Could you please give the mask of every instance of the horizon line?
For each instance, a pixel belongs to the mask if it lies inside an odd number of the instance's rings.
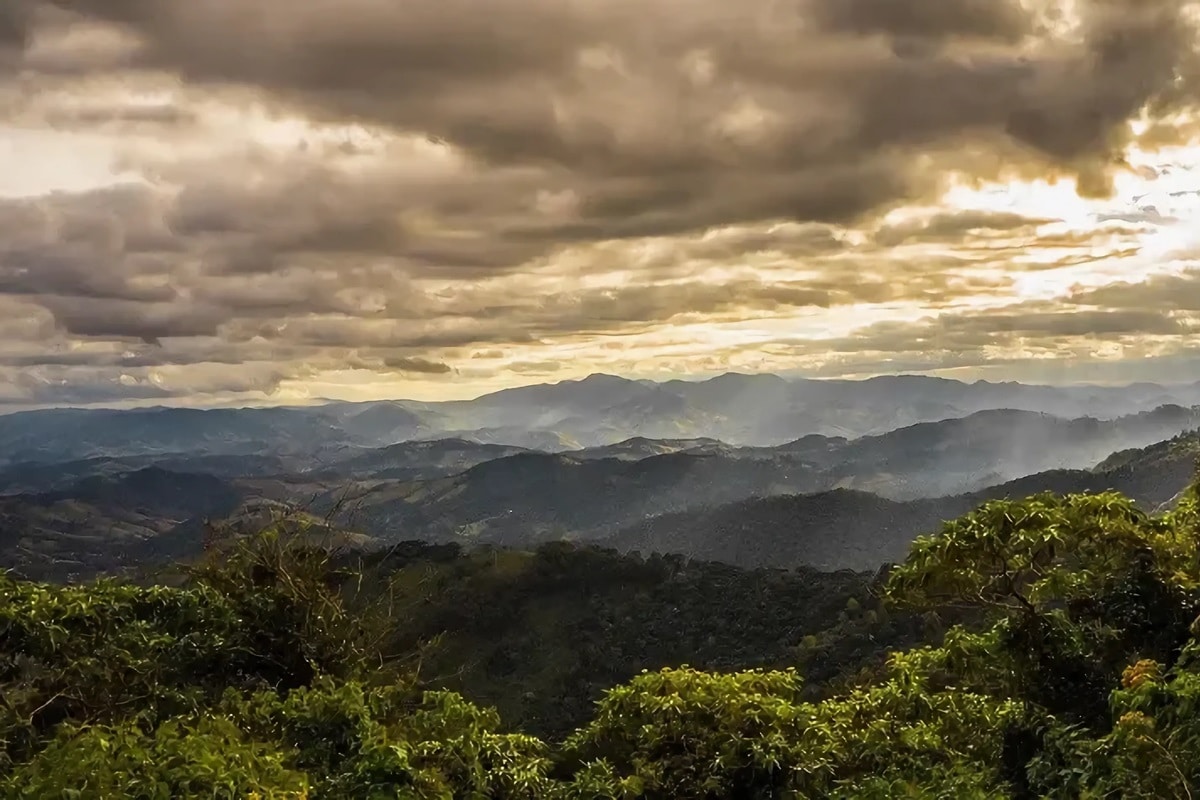
[[[0,416],[51,411],[130,411],[185,410],[207,411],[222,410],[256,410],[276,408],[308,408],[339,404],[344,405],[366,405],[374,403],[405,403],[431,406],[470,403],[501,394],[529,389],[577,384],[598,378],[609,378],[630,383],[652,384],[660,386],[676,382],[702,384],[729,377],[756,378],[776,378],[791,384],[806,383],[868,383],[882,380],[909,379],[974,386],[979,385],[1056,389],[1087,388],[1117,390],[1138,387],[1166,389],[1196,386],[1200,381],[1159,382],[1155,381],[1132,381],[1124,383],[1106,383],[1083,381],[1053,383],[1012,380],[998,381],[979,378],[973,381],[911,372],[877,374],[865,377],[838,377],[790,376],[774,372],[747,372],[728,371],[705,377],[677,377],[664,379],[632,378],[611,373],[597,372],[578,378],[528,383],[482,393],[470,398],[447,400],[417,400],[401,397],[360,400],[350,400],[328,397],[313,397],[307,401],[295,400],[271,404],[268,397],[261,401],[231,400],[227,405],[218,401],[209,405],[185,405],[164,401],[142,405],[139,400],[127,401],[136,405],[117,405],[120,401],[104,401],[92,404],[51,404],[39,406],[21,405],[7,410],[0,404]]]

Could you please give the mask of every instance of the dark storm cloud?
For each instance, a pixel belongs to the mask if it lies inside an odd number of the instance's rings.
[[[0,6],[0,47],[24,48],[27,43],[29,28],[28,14],[29,10],[20,0]]]
[[[148,303],[139,301],[72,297],[44,297],[39,300],[52,314],[66,332],[84,337],[131,337],[154,344],[164,338],[181,337],[215,336],[224,315],[219,309],[182,303]]]
[[[248,88],[326,119],[365,121],[443,139],[486,163],[535,165],[579,194],[580,218],[561,225],[517,226],[517,233],[555,238],[599,238],[661,234],[744,220],[775,218],[846,221],[929,188],[937,170],[917,169],[911,151],[940,150],[939,165],[993,173],[1021,153],[995,144],[1007,137],[1038,164],[1082,173],[1087,189],[1100,190],[1127,134],[1125,123],[1149,103],[1159,113],[1194,104],[1195,36],[1181,0],[1091,0],[1082,3],[1079,41],[1058,40],[1019,3],[996,0],[831,0],[787,2],[756,0],[737,6],[709,0],[605,1],[491,0],[484,15],[473,0],[337,0],[229,0],[166,4],[152,0],[59,0],[58,6],[124,25],[142,38],[141,65],[176,72],[191,84]],[[896,53],[896,40],[935,40],[940,47]],[[739,124],[738,111],[762,124]]]
[[[1010,0],[885,0],[810,0],[809,6],[816,21],[826,30],[863,34],[888,34],[896,36],[938,40],[962,37],[976,37],[1014,43],[1034,31],[1035,22],[1021,4]]]

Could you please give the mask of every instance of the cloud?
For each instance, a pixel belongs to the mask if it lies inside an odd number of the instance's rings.
[[[882,322],[862,328],[850,336],[822,343],[829,350],[846,353],[869,352],[874,353],[936,351],[952,353],[975,353],[978,358],[988,349],[1015,348],[1055,350],[1066,340],[1086,340],[1096,344],[1124,337],[1178,337],[1191,331],[1188,322],[1169,315],[1148,310],[1065,310],[1048,305],[1031,304],[1025,307],[1006,307],[973,314],[951,313],[925,318],[915,322]]]
[[[1081,305],[1131,309],[1142,309],[1163,314],[1173,311],[1200,312],[1200,269],[1192,268],[1180,274],[1160,274],[1151,276],[1140,282],[1123,282],[1111,284],[1097,289],[1077,291],[1069,297],[1070,302]]]
[[[563,366],[560,362],[554,361],[544,360],[531,362],[527,361],[521,361],[513,362],[507,365],[508,372],[526,375],[550,375],[559,371]]]
[[[0,291],[29,298],[50,312],[65,333],[91,337],[121,337],[148,340],[224,335],[277,339],[297,334],[314,345],[351,346],[378,340],[381,346],[401,346],[405,341],[437,346],[483,342],[497,336],[525,340],[530,335],[629,323],[662,323],[684,314],[709,315],[810,307],[821,308],[953,293],[954,273],[943,264],[898,284],[868,273],[860,260],[845,277],[837,272],[853,249],[824,227],[729,229],[691,238],[660,241],[661,249],[626,275],[621,273],[645,242],[580,250],[578,273],[569,280],[560,267],[542,277],[525,272],[509,273],[525,262],[494,271],[492,279],[444,283],[435,291],[429,282],[445,278],[445,268],[413,263],[402,234],[356,212],[371,203],[318,177],[269,190],[259,185],[240,195],[233,181],[193,182],[177,192],[131,185],[78,194],[0,202]],[[751,270],[745,276],[705,279],[702,271],[740,256],[743,263],[802,257],[824,274],[797,280]],[[977,224],[944,214],[922,230]],[[390,330],[361,341],[332,331]],[[595,278],[608,270],[615,276],[608,285],[596,285]],[[546,291],[528,291],[543,282]],[[493,316],[495,325],[479,324]]]
[[[1014,43],[1035,32],[1035,21],[1021,4],[1005,0],[948,0],[939,3],[910,0],[895,2],[888,0],[820,0],[811,5],[813,16],[823,29],[833,32],[861,34],[883,34],[920,40],[940,41],[962,37]]]
[[[33,26],[33,14],[34,6],[25,0],[12,0],[0,7],[0,54],[8,53],[8,58],[15,58],[16,54],[23,50],[28,46]],[[4,61],[0,61],[0,68],[4,66]]]
[[[1011,235],[1017,233],[1031,234],[1040,226],[1051,224],[1056,221],[1049,218],[1033,218],[1013,212],[983,211],[965,211],[961,212],[942,212],[926,218],[907,221],[902,223],[885,225],[875,232],[874,238],[879,245],[887,247],[916,242],[960,242],[969,235],[984,232]]]
[[[385,367],[403,372],[434,374],[447,374],[453,370],[445,363],[431,361],[419,358],[398,357],[386,357],[382,359]]]
[[[249,4],[235,0],[165,5],[137,0],[61,0],[57,5],[89,18],[119,25],[139,38],[135,67],[178,75],[190,85],[248,90],[269,101],[325,120],[362,122],[443,140],[483,164],[540,168],[550,191],[572,191],[579,199],[579,218],[565,225],[532,226],[527,235],[650,235],[762,217],[847,221],[928,188],[937,170],[919,169],[912,153],[935,153],[939,166],[995,171],[997,158],[972,156],[971,149],[1032,160],[1039,171],[1054,167],[1082,174],[1088,187],[1099,189],[1128,135],[1126,123],[1150,103],[1159,114],[1194,103],[1194,32],[1182,0],[1092,0],[1081,4],[1075,30],[1060,32],[1013,0],[798,2],[755,0],[736,10],[712,0],[670,0],[558,3],[541,0],[494,0],[484,16],[467,0],[415,0],[400,7],[383,0],[297,0]]]
[[[183,126],[196,121],[196,116],[192,111],[167,104],[124,104],[115,106],[94,105],[52,109],[45,116],[45,121],[55,127],[74,129],[105,129],[118,133],[143,127],[154,129]]]
[[[106,393],[123,374],[150,393],[164,390],[131,370],[174,369],[170,391],[227,391],[217,380],[184,381],[217,365],[278,364],[281,377],[243,382],[247,392],[323,370],[355,369],[437,382],[477,353],[497,351],[494,368],[536,374],[570,350],[601,361],[615,336],[630,343],[624,364],[646,363],[682,329],[690,335],[786,349],[788,320],[808,331],[803,353],[849,354],[926,345],[973,354],[1000,343],[1182,336],[1181,318],[1158,319],[1103,288],[1066,297],[1072,277],[1136,254],[1143,233],[1171,221],[1139,212],[1083,229],[1052,211],[938,208],[945,188],[1014,177],[1073,177],[1083,194],[1103,194],[1136,138],[1129,122],[1146,117],[1155,142],[1184,141],[1200,99],[1193,16],[1177,0],[1080,0],[1073,18],[1062,5],[995,0],[751,0],[737,7],[714,0],[492,0],[483,14],[468,0],[205,0],[9,0],[0,10],[0,115],[27,130],[43,128],[107,155],[120,183],[0,201],[0,299],[20,310],[22,337],[0,350],[0,366],[56,369]],[[1025,310],[997,313],[1007,299]]]
[[[45,297],[40,301],[53,315],[58,324],[68,333],[88,337],[112,337],[140,339],[148,343],[158,343],[165,338],[216,336],[221,314],[220,310],[206,306],[181,303],[165,303],[71,297]]]
[[[1109,233],[1093,237],[1039,231],[1046,221],[1018,215],[944,211],[877,229],[865,238],[835,226],[804,223],[727,226],[688,236],[566,243],[553,255],[454,278],[454,271],[413,262],[401,238],[393,249],[369,237],[325,236],[354,229],[353,209],[370,203],[317,170],[316,185],[333,189],[295,197],[309,184],[295,178],[270,189],[260,180],[239,195],[237,184],[220,174],[209,183],[195,176],[180,189],[129,184],[92,192],[0,201],[0,290],[38,316],[39,332],[49,323],[65,352],[30,347],[0,359],[0,364],[86,366],[111,373],[106,384],[135,366],[231,364],[257,360],[308,364],[312,369],[349,369],[437,377],[452,374],[453,363],[488,345],[504,344],[517,350],[494,367],[516,374],[540,374],[517,364],[544,363],[539,347],[611,335],[655,337],[679,324],[728,324],[891,303],[944,305],[1008,290],[1014,274],[1013,254],[1046,244],[1057,258],[1028,267],[1046,271],[1092,258]]]
[[[312,373],[304,367],[288,368],[280,365],[246,363],[237,365],[193,365],[184,370],[167,367],[134,367],[113,371],[84,366],[53,365],[25,366],[18,368],[0,367],[0,405],[16,406],[109,404],[145,400],[252,394],[260,396],[269,396],[277,391],[282,382],[303,377]]]

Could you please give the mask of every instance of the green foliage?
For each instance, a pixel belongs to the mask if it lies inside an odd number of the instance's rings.
[[[1079,721],[1097,724],[1108,718],[1107,694],[1123,667],[1140,656],[1172,661],[1189,637],[1188,625],[1197,617],[1200,568],[1195,530],[1182,523],[1190,506],[1161,517],[1151,517],[1117,494],[1056,496],[1040,495],[1020,501],[992,501],[962,518],[946,524],[939,535],[918,539],[907,562],[891,573],[886,595],[899,605],[933,608],[941,604],[972,606],[988,611],[996,622],[987,652],[961,661],[960,679],[977,681],[990,671],[992,690],[1003,691]]]
[[[787,788],[792,782],[792,772],[799,768],[811,715],[798,701],[800,682],[796,673],[755,671],[724,675],[682,669],[643,674],[627,685],[611,690],[600,704],[594,721],[567,741],[566,750],[582,761],[604,761],[646,797],[706,797],[728,792],[742,794]]]
[[[143,800],[169,800],[198,797],[239,800],[256,791],[274,797],[307,797],[307,776],[284,765],[289,755],[273,746],[247,740],[244,733],[226,719],[210,718],[193,723],[170,719],[148,733],[137,721],[79,728],[66,725],[52,743],[32,760],[20,766],[0,787],[8,798],[74,797],[78,800],[109,800],[116,797]]]
[[[793,672],[705,673],[687,669],[649,673],[607,693],[593,721],[566,741],[564,749],[574,764],[590,765],[578,777],[594,787],[603,775],[611,797],[636,786],[635,796],[651,798],[802,797],[986,797],[1003,784],[994,765],[1001,761],[1006,729],[1026,713],[1020,704],[961,691],[933,691],[916,673],[898,664],[890,681],[818,703],[802,702],[799,677]]]
[[[1189,589],[1196,588],[1197,554],[1193,543],[1165,518],[1150,518],[1128,499],[1114,493],[1095,495],[1039,495],[1020,501],[991,501],[961,518],[947,523],[938,535],[918,538],[906,563],[893,572],[888,582],[891,597],[909,604],[940,605],[949,603],[976,604],[1011,610],[1034,612],[1037,605],[1091,596],[1108,576],[1128,572],[1143,554],[1149,554],[1160,572],[1173,584]]]
[[[752,570],[670,556],[641,557],[556,542],[532,552],[482,551],[448,559],[409,547],[398,562],[395,582],[397,603],[420,611],[400,620],[392,648],[400,652],[420,641],[441,637],[422,662],[422,676],[438,687],[458,691],[478,702],[496,706],[507,724],[555,740],[587,722],[604,691],[641,673],[686,663],[703,670],[802,669],[806,677],[805,695],[815,699],[848,674],[883,666],[886,649],[924,643],[927,636],[917,614],[887,614],[871,592],[871,577],[852,572],[822,573],[810,569]],[[838,614],[856,597],[860,611],[841,622]]]
[[[153,724],[176,715],[200,713],[230,688],[246,692],[263,687],[284,691],[311,683],[318,675],[350,677],[370,669],[375,676],[386,676],[388,666],[371,635],[370,616],[347,604],[321,554],[289,549],[270,534],[196,570],[192,582],[183,587],[139,586],[104,580],[85,585],[55,587],[0,578],[0,764],[29,757],[63,721],[99,723],[119,721],[134,713]]]
[[[94,585],[57,588],[0,579],[0,738],[5,746],[1,759],[26,758],[61,723],[68,720],[95,722],[118,721],[133,712],[150,719],[195,711],[230,685],[271,681],[279,673],[270,653],[258,649],[253,631],[235,606],[211,588],[200,586],[184,589],[146,588],[103,582]]]
[[[887,577],[885,609],[855,575],[822,584],[811,575],[734,570],[664,558],[640,560],[557,545],[533,554],[493,552],[395,564],[349,567],[342,560],[268,536],[199,569],[182,586],[136,586],[109,581],[57,588],[0,577],[0,797],[101,797],[521,798],[924,798],[1189,798],[1200,786],[1200,497],[1192,490],[1170,513],[1150,516],[1115,494],[991,502],[914,544],[910,558]],[[591,690],[597,663],[616,677],[584,722],[558,744],[505,728],[498,713],[444,688],[451,680],[425,670],[455,664],[464,694],[497,692],[501,673],[511,681],[508,697],[557,686],[537,707],[572,715]],[[834,661],[864,667],[858,674],[815,690],[801,678]],[[698,668],[667,665],[625,675],[639,657],[666,660],[686,650],[706,657]],[[870,640],[905,641],[883,663],[846,655]],[[772,641],[779,621],[756,622],[750,610],[787,619],[787,641]],[[424,644],[440,628],[454,633],[432,660]],[[762,648],[774,663],[744,669],[752,648]],[[715,625],[744,626],[737,638],[715,639]],[[812,604],[808,611],[787,611],[774,595]],[[532,657],[539,647],[555,651],[554,659]]]
[[[545,745],[532,737],[498,732],[499,720],[493,711],[478,708],[451,693],[425,692],[395,686],[369,688],[357,682],[339,682],[324,676],[312,687],[300,688],[283,697],[269,690],[244,698],[230,692],[221,709],[260,739],[272,741],[294,754],[289,764],[314,777],[314,796],[344,798],[394,797],[401,790],[429,798],[473,796],[504,798],[539,797],[548,783],[545,774],[548,764]]]

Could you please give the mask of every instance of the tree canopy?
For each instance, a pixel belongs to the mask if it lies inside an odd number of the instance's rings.
[[[878,610],[870,597],[838,601],[839,615],[915,614],[946,622],[934,643],[892,651],[885,665],[815,697],[806,690],[803,664],[731,672],[678,665],[644,672],[607,691],[584,722],[565,737],[545,739],[506,726],[496,711],[469,700],[470,685],[455,693],[435,688],[422,671],[430,631],[410,625],[421,604],[386,571],[347,571],[324,551],[292,547],[269,534],[194,570],[179,585],[139,585],[109,581],[57,587],[0,577],[0,776],[0,796],[16,798],[207,797],[388,798],[1191,798],[1200,785],[1200,507],[1193,490],[1170,512],[1148,515],[1117,494],[1036,497],[990,502],[914,543],[909,557],[888,575]],[[552,582],[554,552],[538,566]]]

